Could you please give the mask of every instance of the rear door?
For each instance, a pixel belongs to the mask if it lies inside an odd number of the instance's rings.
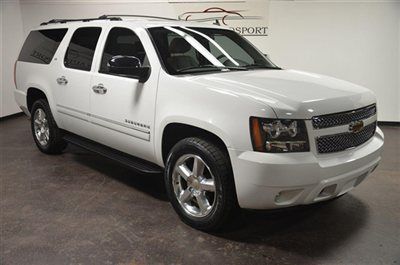
[[[90,97],[91,113],[91,120],[96,141],[132,155],[138,156],[151,161],[154,157],[153,141],[151,133],[153,129],[158,73],[153,68],[150,77],[145,83],[139,83],[138,79],[116,74],[110,73],[107,65],[109,60],[114,56],[134,56],[138,58],[143,66],[150,66],[150,64],[146,50],[152,45],[150,40],[144,29],[138,29],[139,33],[136,33],[133,29],[122,27],[113,27],[109,29],[103,49],[100,49],[100,54],[95,57],[99,59],[97,71],[94,72],[91,85]]]
[[[58,95],[57,85],[55,81],[59,70],[54,70],[59,66],[56,56],[56,54],[61,52],[60,46],[67,33],[68,29],[66,28],[58,28],[56,29],[47,29],[31,31],[25,41],[18,58],[16,65],[17,86],[18,90],[15,90],[16,94],[16,100],[20,106],[26,106],[26,95],[21,91],[26,91],[27,88],[31,87],[35,87],[45,92],[51,108],[53,112],[55,119],[59,122],[56,111],[54,100]]]
[[[95,50],[102,30],[101,27],[80,27],[75,30],[66,49],[64,57],[59,69],[57,78],[54,81],[58,87],[59,95],[57,99],[57,111],[62,122],[63,128],[74,133],[90,138],[90,111],[89,106],[90,102],[89,98],[91,90],[92,67]]]

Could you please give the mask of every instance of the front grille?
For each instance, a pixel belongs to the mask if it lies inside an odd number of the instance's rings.
[[[349,132],[332,135],[321,136],[316,139],[317,149],[319,153],[329,153],[342,151],[350,148],[358,146],[364,143],[370,139],[374,135],[376,128],[376,121],[364,127],[361,131],[355,133]]]
[[[351,111],[344,112],[326,115],[316,116],[312,118],[312,123],[314,128],[317,129],[327,128],[349,124],[354,121],[362,120],[370,117],[376,114],[376,105],[374,104],[369,106]]]

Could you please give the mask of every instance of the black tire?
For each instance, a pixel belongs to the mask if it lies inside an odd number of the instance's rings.
[[[165,178],[166,188],[171,204],[183,222],[194,228],[205,231],[214,231],[223,229],[229,226],[237,213],[239,209],[237,201],[235,188],[232,170],[228,155],[219,147],[211,142],[197,138],[187,138],[180,141],[173,147],[168,156],[165,169]],[[179,202],[175,194],[173,180],[173,173],[175,165],[179,158],[187,155],[194,155],[199,157],[205,162],[214,178],[215,188],[215,194],[213,198],[214,203],[210,212],[205,217],[193,217],[185,211]]]
[[[31,129],[33,138],[39,150],[44,153],[49,154],[59,154],[66,148],[67,144],[62,138],[62,132],[58,127],[54,119],[49,106],[48,102],[44,99],[39,99],[33,103],[31,111]],[[44,111],[49,129],[49,138],[46,144],[41,144],[37,138],[35,132],[34,125],[35,121],[34,120],[35,114],[38,109],[40,109]]]

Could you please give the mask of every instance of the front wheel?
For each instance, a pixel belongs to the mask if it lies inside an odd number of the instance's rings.
[[[208,141],[197,138],[186,138],[177,143],[172,149],[167,160],[165,173],[166,187],[171,203],[175,210],[183,221],[194,228],[207,231],[218,230],[228,223],[232,218],[238,208],[234,184],[230,162],[227,154],[218,146]]]

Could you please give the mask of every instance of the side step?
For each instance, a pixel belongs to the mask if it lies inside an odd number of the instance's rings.
[[[135,157],[119,151],[98,143],[71,133],[66,133],[63,137],[64,140],[72,144],[103,156],[113,160],[126,166],[136,171],[141,173],[152,174],[159,174],[163,173],[163,169],[157,165],[139,158]]]

